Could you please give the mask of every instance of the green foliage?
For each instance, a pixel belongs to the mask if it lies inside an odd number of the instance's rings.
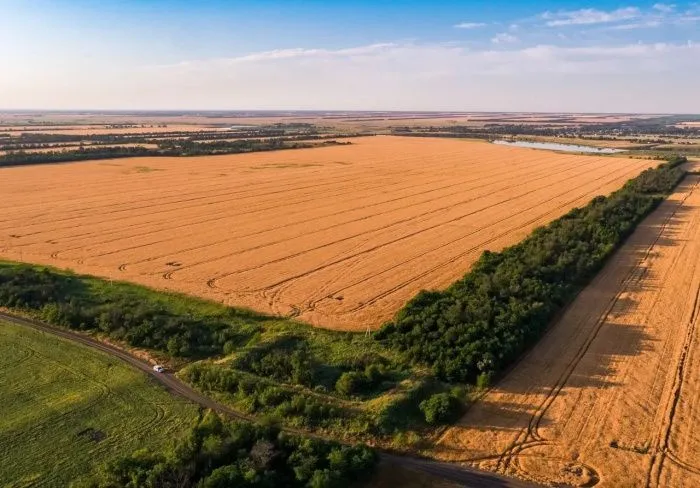
[[[387,346],[402,352],[412,361],[430,365],[437,376],[449,382],[479,383],[482,388],[492,378],[517,359],[519,355],[538,340],[554,317],[596,273],[614,251],[631,233],[637,224],[656,207],[684,176],[681,166],[686,159],[676,158],[642,174],[608,197],[596,197],[586,207],[573,210],[545,227],[539,228],[523,241],[498,253],[486,251],[465,276],[443,292],[421,292],[374,336]]]
[[[190,365],[179,373],[182,379],[207,392],[214,393],[226,393],[228,400],[233,402],[238,408],[251,414],[272,415],[284,419],[288,424],[310,428],[329,427],[344,417],[344,411],[335,405],[332,400],[304,392],[294,388],[279,386],[269,379],[255,378],[245,373],[210,363],[200,362]]]
[[[236,368],[245,371],[261,376],[283,382],[309,386],[313,384],[316,366],[316,361],[309,348],[309,344],[302,337],[294,336],[283,336],[279,340],[263,344],[242,355],[235,363]]]
[[[235,343],[242,335],[251,333],[249,327],[238,331],[221,321],[219,317],[194,317],[178,314],[158,302],[145,300],[136,292],[107,294],[97,293],[88,287],[84,281],[75,276],[27,266],[0,265],[0,306],[33,311],[44,321],[74,329],[99,331],[119,340],[123,340],[133,346],[155,349],[177,357],[198,357],[222,354],[225,343]]]
[[[374,470],[377,460],[376,453],[364,446],[350,447],[312,439],[286,435],[275,428],[222,421],[210,412],[185,438],[178,440],[170,450],[155,452],[139,451],[128,457],[118,459],[103,466],[94,477],[84,483],[84,487],[99,488],[125,487],[156,488],[175,486],[182,488],[199,487],[205,488],[242,487],[345,487],[369,477]]]
[[[368,393],[376,389],[388,375],[385,366],[380,363],[376,364],[370,364],[365,367],[364,371],[351,371],[343,373],[336,382],[335,387],[336,392],[343,396],[348,397],[360,395]]]
[[[448,423],[454,420],[459,413],[461,405],[458,399],[447,393],[437,393],[420,403],[420,408],[424,415],[427,423],[432,425]]]

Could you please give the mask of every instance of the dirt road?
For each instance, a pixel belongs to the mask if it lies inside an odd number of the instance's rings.
[[[157,373],[152,369],[152,365],[120,349],[101,342],[88,336],[70,331],[49,326],[40,322],[0,312],[0,321],[5,321],[32,328],[67,339],[116,357],[147,374],[173,394],[177,395],[201,406],[240,420],[252,421],[250,417],[245,416],[193,390],[171,373]],[[391,463],[411,469],[425,472],[461,484],[466,487],[483,488],[533,488],[534,485],[494,474],[463,467],[459,465],[381,453],[382,457]],[[299,435],[309,435],[298,431],[290,431]]]

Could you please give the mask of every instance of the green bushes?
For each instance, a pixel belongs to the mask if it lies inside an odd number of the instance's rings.
[[[452,382],[485,383],[517,359],[520,354],[537,341],[553,318],[595,274],[641,220],[652,211],[686,174],[679,166],[685,162],[685,158],[677,158],[642,174],[608,197],[596,197],[586,207],[573,210],[545,227],[539,228],[523,241],[498,253],[486,251],[465,276],[444,291],[421,292],[398,313],[393,321],[386,325],[374,336],[388,347],[403,352],[410,361],[428,364],[439,378]]]
[[[74,286],[74,281],[57,275],[47,270],[38,271],[29,267],[16,269],[0,269],[0,306],[11,308],[30,309],[41,309],[44,305],[66,300],[70,289]]]
[[[133,346],[153,349],[179,357],[203,357],[221,354],[226,343],[236,343],[244,333],[212,317],[195,317],[174,313],[159,303],[146,300],[137,293],[124,293],[113,296],[107,296],[90,291],[79,278],[45,269],[40,270],[30,267],[9,266],[0,264],[0,306],[22,309],[35,312],[43,321],[78,330],[102,332],[115,339],[124,341]]]
[[[270,380],[252,377],[244,373],[219,365],[207,363],[195,363],[184,369],[180,374],[182,379],[204,391],[218,393],[225,393],[229,395],[228,400],[233,402],[237,408],[250,414],[269,415],[284,419],[287,424],[312,428],[326,428],[342,419],[346,415],[343,410],[329,401],[292,388],[278,386]]]
[[[371,364],[365,367],[364,371],[349,371],[342,374],[337,381],[335,385],[336,392],[345,397],[358,396],[369,393],[376,389],[388,376],[386,369],[383,364]]]
[[[343,446],[333,443],[287,435],[274,428],[242,423],[224,422],[216,414],[208,413],[192,430],[187,437],[178,441],[166,452],[139,451],[128,457],[119,459],[101,467],[93,477],[82,483],[82,487],[99,488],[125,487],[130,488],[157,488],[175,486],[182,488],[267,487],[345,487],[371,476],[377,461],[376,453],[364,446]]]
[[[460,412],[461,406],[459,400],[453,396],[447,393],[439,393],[433,395],[427,399],[422,401],[419,406],[425,417],[425,421],[431,425],[448,423],[456,419]]]
[[[303,338],[293,336],[291,337],[283,337],[278,341],[263,345],[248,352],[236,361],[235,367],[244,371],[248,371],[257,375],[283,382],[309,386],[313,385],[316,367],[316,361],[309,349],[308,344]]]

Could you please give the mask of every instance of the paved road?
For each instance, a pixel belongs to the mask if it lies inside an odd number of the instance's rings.
[[[116,357],[150,376],[172,393],[207,408],[237,419],[253,421],[251,417],[244,415],[199,393],[188,386],[171,373],[157,373],[152,369],[152,365],[116,347],[104,343],[85,335],[64,329],[56,328],[40,322],[0,312],[0,319],[18,325],[29,327],[73,341]],[[403,456],[398,456],[385,453],[380,453],[382,460],[392,464],[419,471],[446,479],[469,488],[533,488],[537,486],[522,481],[454,464]],[[291,429],[284,429],[295,434],[314,437],[313,435]]]

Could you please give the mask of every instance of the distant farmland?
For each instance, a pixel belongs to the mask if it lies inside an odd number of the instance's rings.
[[[32,166],[0,170],[0,191],[6,211],[0,219],[0,254],[6,258],[45,263],[78,271],[197,295],[270,313],[294,316],[319,326],[351,330],[378,327],[421,289],[445,287],[464,274],[484,249],[496,250],[519,241],[530,231],[601,194],[609,194],[655,161],[570,155],[459,140],[391,137],[352,138],[352,145],[244,155],[183,158],[142,158],[48,166]]]

